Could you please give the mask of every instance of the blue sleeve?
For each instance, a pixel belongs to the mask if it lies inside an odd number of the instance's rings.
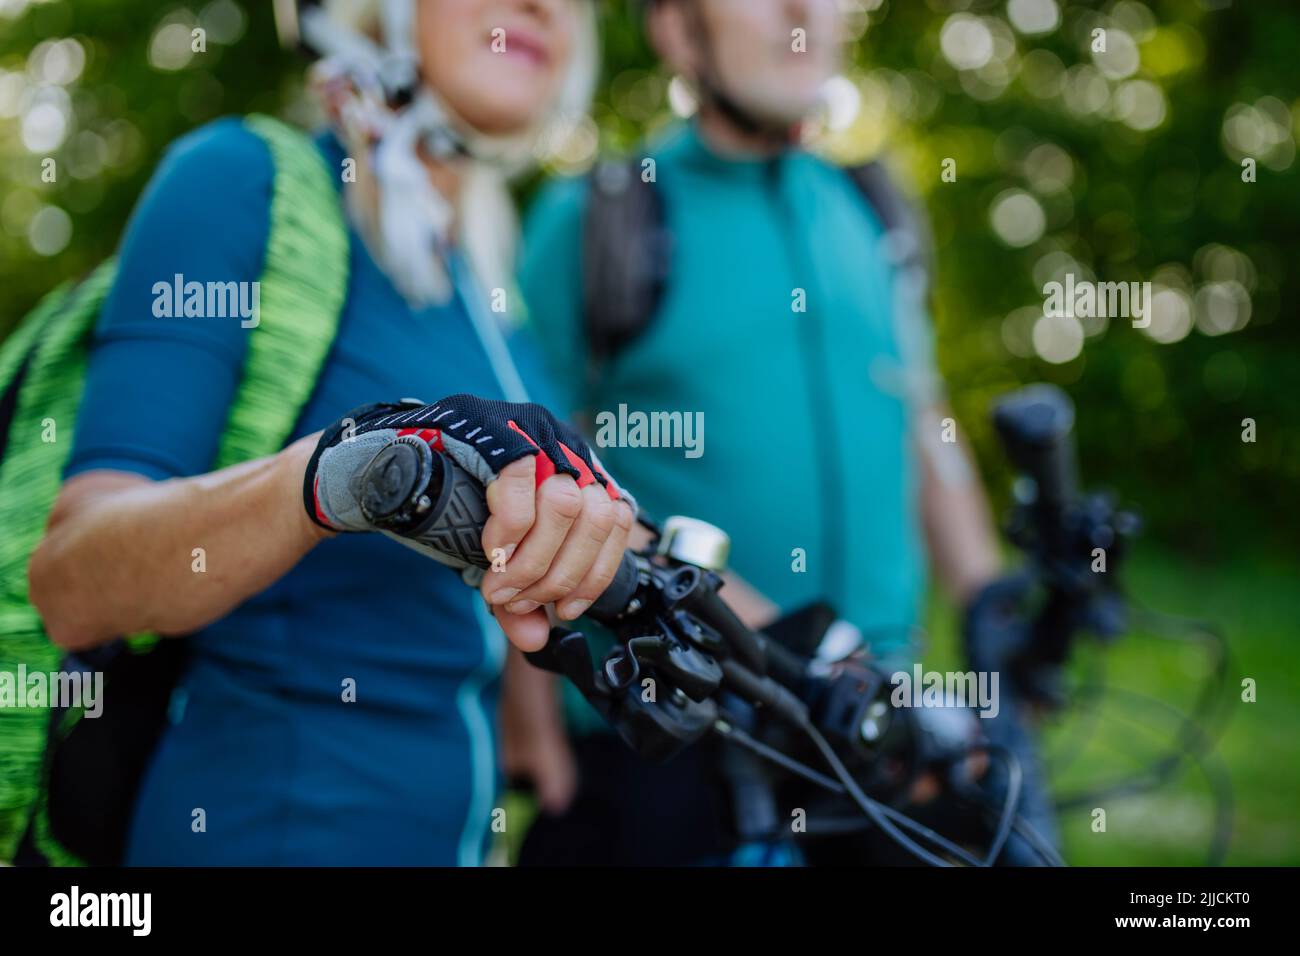
[[[587,355],[582,313],[582,227],[585,205],[586,180],[569,179],[555,181],[545,186],[530,208],[525,223],[519,281],[533,337],[540,343],[556,388],[560,391],[561,403],[571,410],[584,409]]]
[[[99,318],[92,344],[73,448],[65,476],[96,469],[117,469],[157,479],[198,474],[211,470],[240,377],[251,327],[244,328],[239,317],[186,316],[173,299],[177,283],[251,283],[259,279],[268,235],[273,163],[265,142],[236,119],[224,119],[190,133],[171,146],[136,207],[119,249],[119,270]]]

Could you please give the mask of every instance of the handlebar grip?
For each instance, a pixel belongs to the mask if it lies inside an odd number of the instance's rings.
[[[586,613],[594,619],[606,624],[610,624],[620,617],[633,599],[640,584],[640,574],[635,556],[629,551],[625,551],[614,577],[603,593],[593,603]]]
[[[486,570],[493,564],[482,548],[482,532],[490,514],[484,485],[445,454],[435,452],[426,442],[413,435],[396,439],[379,451],[363,474],[359,498],[364,515],[376,527],[417,541],[456,561]],[[597,621],[608,622],[620,616],[637,591],[640,576],[635,557],[627,551],[613,579],[587,613]]]
[[[1046,515],[1054,515],[1075,498],[1077,491],[1077,469],[1073,442],[1074,408],[1068,396],[1057,387],[1045,383],[1024,388],[1002,399],[995,408],[993,418],[995,428],[1011,461],[1035,482],[1038,506]]]
[[[415,436],[405,436],[388,444],[374,457],[362,477],[359,499],[364,516],[378,528],[405,537],[417,540],[451,559],[487,570],[491,564],[481,545],[482,529],[490,514],[484,487],[449,458],[432,450],[427,443]]]

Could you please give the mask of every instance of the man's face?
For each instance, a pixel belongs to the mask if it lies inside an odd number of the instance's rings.
[[[690,77],[719,82],[725,94],[752,115],[774,123],[793,123],[805,117],[817,104],[821,88],[838,67],[841,26],[839,0],[670,0],[660,5],[654,16],[680,19],[676,24],[651,25],[662,54],[675,69]],[[701,28],[708,39],[700,38]]]

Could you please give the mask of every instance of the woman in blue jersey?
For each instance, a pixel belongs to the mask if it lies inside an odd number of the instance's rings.
[[[126,853],[130,864],[474,864],[481,861],[494,802],[496,685],[507,641],[531,650],[546,640],[548,607],[565,620],[577,617],[612,577],[632,523],[633,507],[574,433],[551,417],[527,356],[503,340],[483,291],[506,286],[511,229],[503,178],[523,161],[546,122],[583,105],[593,69],[593,13],[586,0],[336,0],[303,7],[297,25],[304,41],[330,53],[312,75],[330,125],[317,142],[338,183],[348,225],[348,284],[336,336],[288,444],[276,455],[214,471],[216,453],[256,330],[235,318],[160,317],[153,305],[158,282],[254,283],[266,259],[274,169],[266,143],[238,120],[219,121],[174,143],[135,213],[120,250],[120,271],[99,323],[66,480],[30,570],[31,594],[56,644],[83,650],[138,631],[191,636],[191,660],[172,697],[168,725],[141,784]],[[505,571],[484,576],[479,595],[455,572],[374,532],[357,507],[355,478],[378,441],[410,433],[455,457],[486,484],[491,517],[483,534],[484,553],[506,555]],[[312,257],[311,236],[298,235],[295,255]],[[395,404],[413,394],[430,403]]]

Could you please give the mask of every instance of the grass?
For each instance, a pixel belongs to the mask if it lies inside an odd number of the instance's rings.
[[[1300,862],[1300,824],[1296,796],[1300,789],[1300,687],[1296,664],[1300,611],[1299,570],[1292,559],[1240,558],[1210,566],[1154,549],[1139,549],[1122,570],[1126,592],[1149,608],[1215,625],[1227,642],[1227,674],[1210,716],[1199,724],[1209,739],[1203,768],[1188,760],[1160,787],[1135,793],[1115,793],[1060,812],[1065,857],[1072,865],[1193,865],[1207,862],[1218,815],[1230,826],[1223,862],[1229,865],[1294,865]],[[1081,793],[1133,776],[1152,761],[1170,753],[1184,728],[1179,714],[1191,714],[1214,663],[1213,647],[1202,641],[1168,640],[1135,622],[1134,630],[1107,647],[1088,640],[1080,644],[1070,670],[1073,680],[1104,684],[1106,690],[1093,707],[1080,700],[1044,727],[1044,750],[1056,796]],[[942,669],[958,660],[949,610],[936,603],[930,613],[934,646],[926,665]],[[1255,681],[1256,702],[1243,701],[1243,679]],[[1105,832],[1094,830],[1095,810],[1105,810]]]

